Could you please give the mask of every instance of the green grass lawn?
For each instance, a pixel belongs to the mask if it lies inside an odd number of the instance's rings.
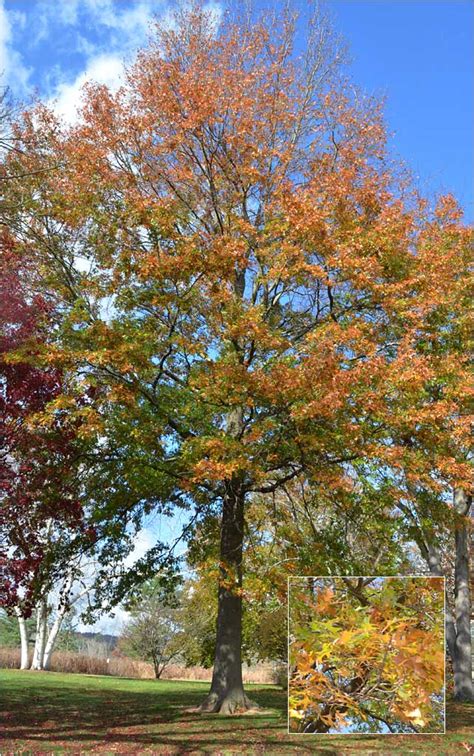
[[[287,735],[285,693],[273,686],[248,686],[249,694],[262,708],[262,713],[230,717],[198,714],[190,709],[198,705],[208,688],[208,683],[124,679],[109,677],[10,670],[0,670],[0,754],[92,753],[111,754],[260,754],[392,754],[472,754],[473,729],[467,724],[474,719],[474,705],[448,704],[448,734],[436,736]]]

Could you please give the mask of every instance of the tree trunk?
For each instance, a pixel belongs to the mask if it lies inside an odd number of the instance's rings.
[[[43,656],[42,667],[45,671],[50,669],[51,659],[52,653],[65,616],[70,606],[69,599],[69,595],[73,580],[73,571],[71,568],[68,572],[61,591],[61,598],[58,605],[57,614],[56,618],[47,637]]]
[[[201,711],[228,714],[249,708],[252,704],[246,696],[243,688],[241,650],[242,620],[242,564],[244,517],[244,496],[239,481],[235,478],[227,482],[222,514],[220,552],[220,577],[218,595],[218,611],[216,633],[216,646],[212,680],[210,692],[201,706]]]
[[[446,641],[448,652],[452,662],[454,677],[454,699],[470,701],[474,700],[474,694],[472,676],[472,640],[470,626],[471,603],[470,594],[469,544],[469,528],[465,519],[463,523],[456,523],[455,538],[455,570],[454,579],[455,601],[455,617],[451,613],[447,599],[445,616],[446,628]],[[441,563],[439,549],[432,544],[423,545],[423,538],[419,543],[420,549],[426,558],[431,574],[440,576],[444,574]],[[454,493],[454,508],[457,514],[465,518],[469,513],[472,500],[462,489],[456,489]]]
[[[156,656],[152,656],[152,661],[154,669],[155,677],[155,679],[160,679],[161,675],[163,671],[164,667],[160,667],[160,659]]]
[[[454,660],[456,653],[456,628],[454,620],[449,607],[447,592],[446,590],[445,597],[445,615],[446,643],[449,655],[454,666]],[[441,563],[439,549],[431,543],[424,547],[422,538],[420,544],[420,549],[424,555],[429,567],[430,573],[434,576],[444,577],[444,572]]]
[[[46,641],[47,625],[47,605],[46,600],[42,599],[37,604],[36,636],[31,669],[34,670],[41,670],[43,666],[44,653]]]
[[[42,669],[46,670],[50,669],[52,653],[64,618],[64,613],[59,612],[57,616],[55,621],[52,626],[47,638],[47,641],[45,645],[43,658],[42,665]]]
[[[14,609],[17,617],[19,625],[20,641],[21,645],[21,650],[20,669],[23,670],[28,669],[29,656],[28,649],[28,633],[26,625],[26,620],[21,614],[20,610],[18,607]]]
[[[456,489],[454,495],[454,505],[456,512],[464,518],[460,524],[456,523],[455,542],[455,616],[456,622],[455,663],[453,659],[454,677],[454,696],[456,700],[470,701],[474,700],[474,694],[472,676],[472,643],[470,623],[471,608],[469,562],[469,528],[466,520],[471,504],[471,499],[463,489]]]

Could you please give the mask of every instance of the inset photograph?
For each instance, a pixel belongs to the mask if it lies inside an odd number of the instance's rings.
[[[289,689],[288,693],[289,729],[291,733],[314,734],[372,733],[377,734],[443,733],[445,729],[445,668],[444,577],[344,577],[289,577]]]

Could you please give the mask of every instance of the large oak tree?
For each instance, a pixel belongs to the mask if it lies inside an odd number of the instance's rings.
[[[28,149],[11,156],[11,207],[23,207],[12,221],[17,238],[37,259],[46,283],[54,287],[63,304],[62,329],[43,353],[43,361],[76,372],[77,379],[61,405],[75,412],[82,390],[99,387],[97,404],[83,417],[101,448],[113,449],[117,433],[136,464],[127,464],[120,512],[143,506],[144,490],[163,512],[174,504],[220,514],[220,550],[216,652],[212,685],[202,709],[226,713],[248,706],[241,674],[242,560],[246,507],[252,496],[272,493],[298,477],[343,499],[365,469],[392,471],[391,501],[405,503],[407,487],[398,483],[398,471],[427,491],[468,486],[469,472],[465,459],[467,423],[457,404],[466,366],[419,344],[436,340],[444,327],[438,312],[456,322],[463,299],[468,237],[451,198],[443,199],[433,215],[388,157],[380,105],[358,94],[338,75],[338,48],[322,20],[314,17],[303,55],[296,52],[294,18],[221,21],[197,6],[176,14],[173,25],[156,25],[148,47],[141,51],[118,92],[88,84],[77,123],[67,128],[43,105],[25,115],[15,134]]]

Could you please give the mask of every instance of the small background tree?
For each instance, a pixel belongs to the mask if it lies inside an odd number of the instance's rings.
[[[150,661],[153,665],[156,678],[159,679],[167,666],[173,661],[183,657],[183,652],[185,641],[181,618],[181,609],[178,602],[178,595],[172,596],[164,594],[161,586],[155,579],[145,584],[142,588],[139,596],[130,607],[132,618],[125,627],[119,642],[119,650],[131,657]]]

